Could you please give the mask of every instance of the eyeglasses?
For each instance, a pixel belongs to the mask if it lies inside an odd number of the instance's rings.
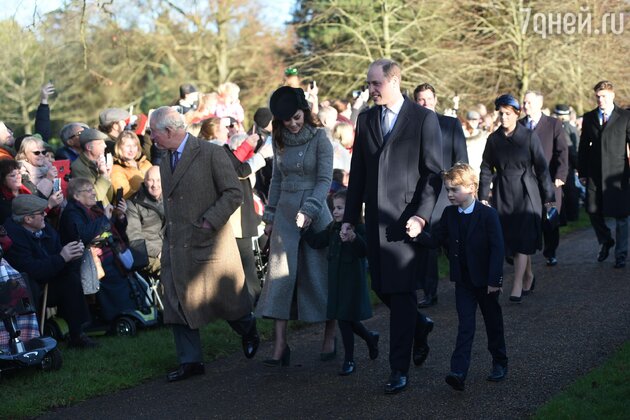
[[[44,154],[47,152],[44,150],[36,150],[38,151],[34,151],[30,152],[37,156],[41,155],[39,154]]]
[[[90,189],[77,190],[78,193],[88,192],[89,193],[95,193],[95,190],[92,188]]]

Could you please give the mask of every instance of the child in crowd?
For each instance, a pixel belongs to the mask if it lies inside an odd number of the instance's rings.
[[[445,378],[447,383],[456,390],[463,391],[465,387],[465,380],[470,364],[471,352],[475,331],[477,305],[481,309],[488,339],[488,348],[492,356],[492,370],[487,380],[497,382],[503,380],[507,373],[507,360],[502,312],[499,300],[503,278],[504,245],[502,231],[497,212],[493,208],[485,206],[475,199],[479,183],[477,173],[469,164],[457,163],[444,174],[443,178],[449,201],[453,204],[444,210],[440,226],[436,227],[431,235],[423,234],[418,237],[420,242],[427,241],[430,246],[444,245],[447,249],[450,266],[450,279],[455,282],[456,306],[459,320],[456,346],[451,358],[451,371]]]
[[[310,246],[317,249],[328,247],[328,295],[327,318],[338,320],[345,352],[344,362],[339,375],[344,376],[351,375],[355,370],[354,353],[354,333],[367,342],[370,359],[375,360],[378,356],[378,349],[379,333],[372,331],[368,331],[360,321],[372,317],[372,311],[367,287],[365,258],[366,252],[365,227],[361,224],[356,227],[352,238],[343,243],[339,235],[345,208],[346,190],[340,190],[333,195],[333,222],[322,232],[305,231],[303,237]]]

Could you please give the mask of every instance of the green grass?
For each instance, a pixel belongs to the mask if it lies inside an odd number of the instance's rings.
[[[83,350],[69,349],[62,342],[59,346],[62,351],[64,360],[61,370],[52,372],[45,372],[35,369],[24,369],[12,372],[1,378],[0,418],[19,418],[36,416],[51,408],[68,406],[87,399],[137,385],[142,382],[164,376],[169,369],[174,368],[177,364],[173,339],[170,328],[163,327],[139,331],[138,336],[130,338],[105,336],[96,339],[101,345],[98,349]],[[206,362],[240,351],[240,337],[234,333],[224,321],[218,321],[201,329],[205,352]],[[272,321],[258,320],[258,326],[263,339],[271,337]]]
[[[557,419],[627,419],[630,412],[630,342],[626,342],[619,351],[602,366],[595,369],[579,379],[566,390],[553,398],[535,413],[534,418],[538,420]]]

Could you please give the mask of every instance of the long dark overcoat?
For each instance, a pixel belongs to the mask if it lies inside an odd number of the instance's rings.
[[[360,114],[357,123],[344,221],[354,224],[358,222],[364,201],[369,265],[373,290],[382,293],[403,293],[417,290],[421,284],[426,250],[408,242],[405,225],[410,216],[416,215],[428,221],[431,216],[439,189],[439,175],[442,164],[441,132],[436,114],[416,104],[405,98],[396,122],[385,142],[381,133],[381,106],[375,106]]]
[[[628,147],[630,143],[630,111],[624,110],[615,105],[608,121],[603,128],[599,121],[598,108],[584,114],[582,130],[578,151],[578,172],[580,177],[587,179],[586,211],[590,213],[601,213],[607,217],[626,217],[630,212],[630,193],[629,182],[630,172],[628,162]]]
[[[164,289],[164,322],[170,324],[186,324],[193,330],[215,319],[237,320],[251,311],[251,304],[245,284],[245,279],[234,234],[228,221],[231,215],[242,202],[242,191],[234,168],[222,147],[201,141],[190,134],[175,171],[171,172],[170,159],[162,159],[160,167],[165,217],[167,221],[161,261],[161,279]],[[209,222],[213,229],[202,228],[203,218]]]
[[[547,116],[543,114],[533,131],[538,136],[546,159],[548,163],[549,171],[552,182],[559,179],[566,183],[569,171],[569,157],[568,153],[569,143],[569,138],[564,129],[561,121],[555,118]],[[560,211],[562,206],[562,200],[563,196],[561,187],[556,188],[554,187],[556,208]],[[524,118],[518,121],[523,126],[527,127],[527,119]]]
[[[555,201],[554,188],[540,141],[535,133],[518,123],[511,137],[504,135],[503,129],[499,128],[489,136],[483,156],[480,179],[479,194],[480,200],[489,200],[491,183],[492,185],[492,206],[498,211],[503,231],[507,256],[511,256],[517,253],[529,255],[533,254],[542,247],[542,219],[543,203]]]
[[[351,321],[361,321],[372,317],[372,311],[367,282],[365,259],[366,254],[365,227],[361,224],[355,228],[356,236],[353,242],[342,242],[340,236],[341,222],[333,222],[324,230],[317,232],[310,228],[302,235],[307,244],[316,249],[327,248],[328,268],[328,291],[327,318],[331,319]]]

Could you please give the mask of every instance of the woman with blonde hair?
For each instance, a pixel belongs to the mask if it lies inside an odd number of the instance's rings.
[[[123,197],[127,199],[134,195],[139,189],[143,182],[145,174],[152,165],[143,154],[139,139],[133,131],[125,130],[118,137],[115,144],[115,162],[112,168],[111,175],[111,184],[114,189],[122,188],[123,192]]]
[[[43,197],[48,199],[53,192],[53,186],[54,180],[58,175],[57,170],[47,158],[45,145],[44,141],[34,136],[30,136],[23,139],[21,143],[20,148],[16,156],[16,160],[19,164],[23,183],[33,193],[37,192]]]

